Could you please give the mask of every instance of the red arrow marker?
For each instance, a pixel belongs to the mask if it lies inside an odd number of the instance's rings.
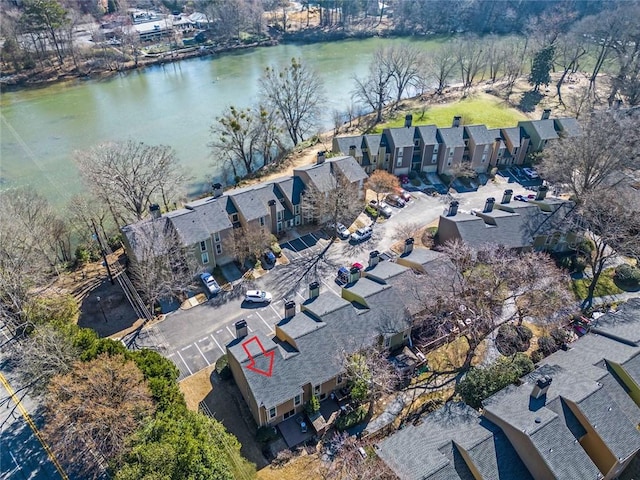
[[[263,346],[257,336],[254,336],[242,343],[242,346],[246,353],[250,361],[246,368],[259,374],[263,375],[267,377],[271,377],[274,363],[275,352],[266,352]],[[249,346],[252,342],[256,342],[260,351],[264,357],[269,359],[269,366],[268,370],[265,370],[255,367],[256,362],[253,356],[249,350]]]

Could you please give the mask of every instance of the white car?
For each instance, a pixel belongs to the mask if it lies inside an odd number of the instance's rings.
[[[353,233],[351,235],[351,240],[355,242],[361,242],[368,239],[372,236],[373,231],[372,231],[371,227],[365,227],[358,229]]]
[[[350,235],[350,233],[346,226],[340,223],[335,224],[337,225],[331,224],[330,223],[327,227],[329,231],[332,235],[336,233],[338,237],[342,239],[348,239]]]
[[[217,282],[211,274],[207,272],[203,272],[200,276],[203,283],[211,295],[215,295],[219,293],[221,289]]]
[[[259,290],[248,290],[245,294],[245,301],[249,303],[270,303],[272,299],[272,295],[268,292]]]
[[[534,170],[535,169],[524,167],[526,168],[523,168],[524,173],[530,178],[534,179],[539,177],[538,173]]]

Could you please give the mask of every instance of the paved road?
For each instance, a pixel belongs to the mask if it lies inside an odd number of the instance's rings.
[[[299,303],[308,298],[308,284],[314,281],[320,282],[321,291],[330,291],[340,296],[340,286],[334,281],[338,267],[357,262],[366,265],[371,250],[387,251],[397,239],[397,231],[408,224],[426,225],[434,221],[447,209],[449,199],[428,196],[420,192],[415,192],[413,200],[404,208],[392,208],[394,213],[390,219],[375,225],[372,238],[360,244],[354,245],[346,241],[337,240],[326,249],[331,241],[321,232],[314,232],[282,244],[283,252],[290,264],[277,266],[257,280],[244,282],[235,286],[233,292],[226,292],[200,306],[185,311],[179,310],[170,314],[161,322],[144,329],[136,340],[135,346],[155,349],[174,362],[180,371],[180,380],[214,363],[225,351],[225,345],[235,339],[235,322],[243,318],[247,321],[249,333],[260,331],[267,335],[273,334],[275,325],[283,317],[285,300],[293,300]],[[498,202],[505,188],[512,188],[515,194],[528,192],[518,185],[502,183],[491,183],[477,191],[454,196],[460,203],[460,211],[468,211],[474,208],[482,208],[487,197],[494,196]],[[264,289],[272,293],[274,299],[270,305],[255,306],[243,304],[242,300],[245,291],[252,288]],[[318,261],[318,254],[324,251],[323,257]]]
[[[11,350],[10,333],[0,325],[0,352],[0,401],[0,480],[59,480],[64,478],[58,471],[31,427],[39,428],[42,422],[38,412],[38,405],[29,397],[21,398],[20,408],[15,408],[15,401],[9,398],[17,389],[15,379],[11,372],[11,366],[6,360]]]

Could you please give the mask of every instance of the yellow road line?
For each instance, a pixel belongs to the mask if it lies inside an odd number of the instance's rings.
[[[49,458],[57,470],[60,476],[64,480],[68,480],[68,477],[39,431],[29,414],[20,401],[12,388],[4,376],[0,372],[0,381],[11,398],[28,424],[46,452]]]

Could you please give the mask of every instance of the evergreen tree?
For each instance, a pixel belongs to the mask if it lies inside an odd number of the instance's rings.
[[[537,52],[534,57],[531,70],[529,77],[529,83],[534,86],[534,91],[538,93],[540,85],[548,86],[551,80],[550,75],[550,71],[552,67],[555,48],[552,44]]]

